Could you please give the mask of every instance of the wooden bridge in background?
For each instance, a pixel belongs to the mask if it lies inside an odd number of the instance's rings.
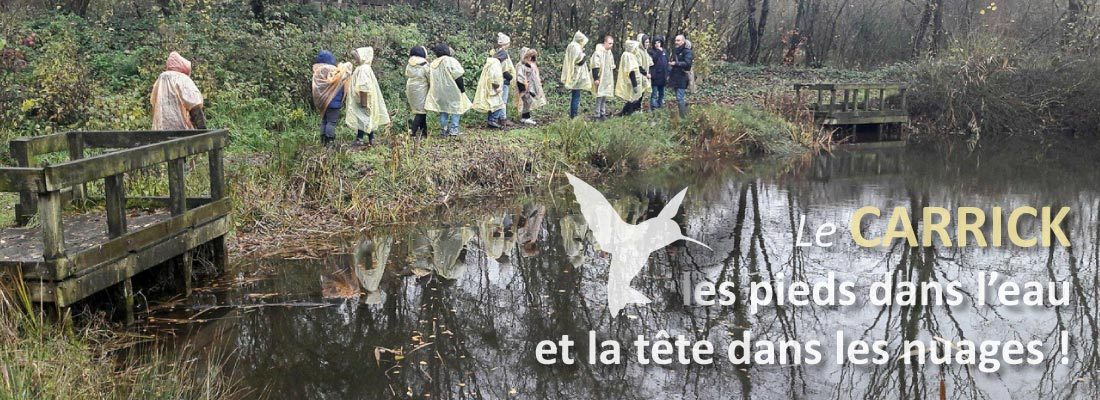
[[[803,91],[813,92],[808,108],[813,112],[814,120],[822,126],[851,127],[855,133],[859,126],[871,125],[878,129],[879,140],[883,140],[883,131],[886,126],[910,123],[907,107],[907,96],[908,86],[901,83],[854,83],[846,84],[820,83],[818,84],[795,84],[794,88],[798,101],[802,101]]]
[[[0,230],[0,271],[22,276],[32,302],[55,304],[63,309],[94,294],[111,289],[128,323],[133,319],[133,277],[156,266],[169,267],[179,288],[189,295],[197,249],[204,248],[203,260],[220,270],[227,262],[225,236],[229,229],[230,199],[226,196],[223,160],[229,134],[226,130],[208,131],[174,131],[70,132],[12,140],[9,147],[18,167],[0,167],[0,192],[19,193],[19,204],[16,208],[16,226]],[[168,197],[127,197],[126,184],[129,175],[165,164],[168,183]],[[186,191],[187,158],[204,156],[208,159],[209,193],[205,196],[188,197]],[[86,212],[65,212],[69,204]],[[60,162],[36,162],[39,157]],[[85,157],[88,150],[97,150],[98,154]],[[101,192],[101,197],[93,198],[90,192]]]

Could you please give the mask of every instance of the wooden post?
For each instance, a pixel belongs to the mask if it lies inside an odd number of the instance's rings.
[[[170,198],[169,200],[171,212],[173,216],[178,216],[184,214],[187,210],[185,182],[185,162],[186,158],[179,158],[168,161],[168,170]],[[189,250],[172,260],[177,282],[181,282],[185,295],[190,295],[192,284],[192,261]]]
[[[885,109],[885,89],[880,89],[879,92],[879,97],[878,110],[880,111],[884,111]]]
[[[15,218],[17,225],[22,226],[27,224],[30,220],[38,211],[35,193],[28,190],[19,192],[19,203],[15,208]],[[10,155],[14,160],[17,167],[32,167],[32,159],[26,142],[20,141],[10,141]]]
[[[226,194],[224,171],[224,150],[219,148],[208,152],[208,164],[210,179],[210,197],[212,201],[218,200],[224,198]]]
[[[817,102],[815,106],[815,111],[819,111],[822,110],[823,96],[823,91],[819,89],[816,90],[817,96]]]
[[[43,258],[48,261],[65,257],[65,250],[64,233],[62,221],[62,212],[61,191],[50,191],[41,193],[38,196],[39,222],[41,229],[43,240]]]
[[[901,111],[906,112],[907,112],[907,89],[905,88],[901,88],[900,91],[902,99],[901,102]]]
[[[121,317],[120,319],[127,325],[133,324],[135,320],[135,314],[134,312],[135,302],[132,279],[126,277],[123,281],[109,288],[111,296],[117,310],[115,316],[116,318]]]
[[[831,95],[829,111],[831,115],[834,111],[835,113],[836,101],[837,97],[835,88],[830,90]]]
[[[67,132],[66,137],[70,161],[74,161],[84,158],[84,142],[82,133],[78,132]],[[85,198],[86,188],[86,184],[80,184],[72,188],[72,198],[78,202],[83,200]]]
[[[105,203],[107,215],[108,229],[108,236],[113,239],[122,236],[127,232],[126,211],[126,194],[123,177],[123,174],[117,174],[105,178],[104,182],[105,194]]]
[[[847,88],[844,91],[844,98],[841,110],[846,112],[849,108],[849,96],[850,92]]]
[[[173,216],[181,215],[187,211],[185,183],[185,177],[184,173],[185,165],[185,158],[180,158],[168,161],[168,172],[170,197],[169,201],[170,205],[170,209]]]

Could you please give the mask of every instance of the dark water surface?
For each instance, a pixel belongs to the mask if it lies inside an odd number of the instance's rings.
[[[709,244],[714,250],[680,243],[654,253],[632,286],[654,299],[648,306],[630,305],[615,319],[608,312],[606,290],[609,257],[597,249],[565,180],[553,182],[550,190],[502,202],[479,202],[424,218],[421,224],[376,229],[347,243],[347,253],[322,260],[247,261],[191,298],[184,307],[154,315],[160,318],[198,317],[209,322],[164,326],[179,332],[176,345],[230,355],[229,367],[243,385],[274,398],[347,399],[404,398],[459,399],[524,399],[917,398],[987,399],[1094,398],[1100,394],[1098,341],[1100,304],[1097,161],[1033,160],[1011,150],[982,156],[940,149],[884,148],[850,150],[742,170],[722,162],[708,162],[591,183],[604,192],[628,223],[650,219],[684,186],[691,188],[678,220],[687,235]],[[731,282],[744,292],[752,282],[787,280],[821,281],[831,271],[838,279],[855,281],[857,294],[889,272],[915,283],[961,281],[973,293],[977,271],[996,271],[1014,281],[1070,281],[1073,301],[1066,307],[957,306],[873,306],[861,301],[852,307],[769,306],[754,314],[744,306],[703,308],[683,306],[683,280]],[[847,235],[850,213],[866,204],[880,208],[933,206],[962,207],[1069,206],[1073,213],[1065,225],[1071,248],[910,248],[901,242],[890,248],[861,249]],[[834,338],[839,330],[849,339],[887,340],[892,361],[903,355],[899,345],[905,340],[1042,340],[1049,360],[1037,366],[1004,366],[996,373],[982,373],[975,367],[891,364],[880,366],[837,365]],[[818,365],[733,365],[724,358],[725,345],[748,330],[760,340],[821,340],[825,361]],[[709,366],[641,366],[628,345],[638,334],[654,336],[659,331],[717,343],[716,363]],[[570,334],[584,350],[589,329],[625,344],[623,366],[594,366],[582,361],[572,366],[542,366],[534,357],[537,342]],[[794,234],[803,213],[811,230],[828,220],[840,226],[835,247],[794,247]],[[1059,331],[1070,331],[1068,363],[1061,363]],[[1038,224],[1025,224],[1025,232],[1037,232]],[[884,219],[870,229],[881,233]]]

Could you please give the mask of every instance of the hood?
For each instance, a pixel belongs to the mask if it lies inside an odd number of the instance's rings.
[[[374,52],[373,47],[366,47],[359,48],[355,50],[355,55],[360,64],[360,65],[369,64],[373,61],[374,56]]]
[[[321,50],[315,58],[314,63],[333,65],[336,65],[336,59],[334,55],[330,51],[326,50]]]
[[[692,41],[685,39],[685,42],[684,47],[687,49],[692,49],[693,47]]]
[[[182,73],[189,76],[191,72],[191,62],[183,57],[177,52],[171,52],[166,61],[166,71],[173,71]]]
[[[525,63],[529,52],[535,50],[527,47],[523,47],[520,51],[520,61]]]
[[[577,30],[572,39],[583,47],[588,43],[589,39],[584,34]]]
[[[631,52],[631,53],[635,52],[639,49],[640,43],[640,42],[633,40],[626,40],[624,48],[626,52]]]
[[[490,56],[496,58],[502,62],[509,59],[510,57],[509,53],[505,50],[501,49],[494,52],[490,52]]]
[[[639,33],[637,36],[636,40],[640,43],[638,44],[644,44],[645,40],[649,38],[648,37],[647,35],[643,33]]]
[[[427,64],[428,60],[426,58],[418,56],[410,56],[408,60],[408,65],[413,66],[418,66]]]

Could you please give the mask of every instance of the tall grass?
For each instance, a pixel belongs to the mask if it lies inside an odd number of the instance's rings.
[[[185,356],[169,356],[152,346],[153,350],[130,356],[118,356],[119,350],[146,339],[112,331],[107,324],[93,320],[78,327],[68,320],[56,322],[31,301],[21,280],[9,275],[0,275],[0,399],[222,399],[240,394],[232,379],[223,376],[224,366],[217,361],[194,361]],[[205,355],[200,360],[217,360],[216,351],[213,356]]]

